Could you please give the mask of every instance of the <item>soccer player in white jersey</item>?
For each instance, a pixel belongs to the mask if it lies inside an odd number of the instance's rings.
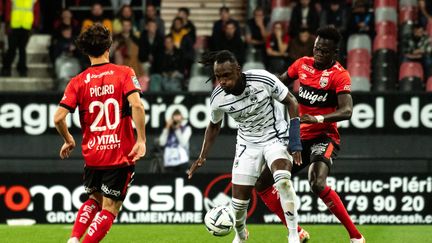
[[[214,79],[220,84],[214,90],[211,97],[211,120],[206,130],[199,158],[194,162],[188,172],[189,178],[191,178],[196,169],[202,166],[214,141],[220,130],[222,121],[225,113],[232,117],[238,124],[236,152],[232,172],[232,207],[236,218],[235,227],[236,234],[233,243],[246,241],[249,234],[246,228],[246,216],[252,190],[264,167],[268,166],[273,175],[275,185],[280,195],[280,201],[284,211],[289,232],[288,243],[299,243],[299,236],[297,231],[298,219],[295,202],[296,195],[291,180],[291,170],[294,163],[301,165],[300,120],[298,116],[298,104],[296,99],[276,76],[264,70],[250,70],[243,73],[237,61],[232,52],[226,51],[206,53],[200,62],[207,66],[212,65],[214,72]],[[290,125],[284,118],[282,110],[274,105],[274,99],[287,106],[290,117]]]

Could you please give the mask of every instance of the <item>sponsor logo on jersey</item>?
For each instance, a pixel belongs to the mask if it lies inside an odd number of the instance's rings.
[[[113,75],[114,73],[114,71],[113,70],[110,70],[103,72],[99,74],[93,74],[92,73],[91,78],[100,78],[107,75]],[[87,75],[89,75],[88,73]]]
[[[316,73],[315,72],[315,70],[311,67],[305,64],[302,64],[301,68],[306,71],[312,74]]]
[[[328,92],[323,95],[314,94],[316,93],[314,91],[310,91],[305,89],[302,87],[300,87],[299,90],[299,96],[304,99],[308,100],[310,104],[314,104],[316,102],[323,102],[327,101]]]
[[[139,81],[136,76],[132,76],[131,78],[136,88],[141,89],[141,87]]]
[[[102,135],[91,138],[87,144],[88,149],[91,149],[96,148],[96,150],[108,150],[121,148],[120,147],[121,140],[118,138],[117,134],[110,134],[106,135]]]
[[[328,77],[321,77],[319,83],[321,88],[323,88],[327,86],[329,79]]]
[[[91,77],[90,73],[87,73],[86,78],[84,81],[86,84],[90,82],[91,81]]]
[[[114,190],[115,189],[110,189],[107,185],[103,184],[101,186],[102,193],[103,192],[108,195],[113,195],[111,196],[119,197],[121,195],[120,191]]]
[[[235,109],[232,105],[229,110],[230,111],[235,111]]]

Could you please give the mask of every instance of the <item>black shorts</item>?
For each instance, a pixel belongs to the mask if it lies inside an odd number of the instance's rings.
[[[88,195],[90,195],[95,192],[100,192],[105,197],[107,197],[117,201],[123,201],[125,198],[128,189],[134,178],[135,169],[134,165],[125,167],[109,169],[104,169],[84,168],[84,174],[83,178],[85,190]]]
[[[304,168],[313,163],[318,161],[326,163],[330,170],[333,163],[333,160],[336,159],[338,153],[340,149],[338,144],[333,141],[332,139],[324,135],[310,140],[302,140],[302,145],[303,149],[302,154],[302,165],[298,166],[299,165],[294,164],[292,174],[296,174]]]

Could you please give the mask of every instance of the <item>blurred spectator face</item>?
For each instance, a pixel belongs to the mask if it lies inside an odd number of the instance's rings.
[[[338,11],[340,7],[341,6],[337,3],[334,2],[330,4],[330,10],[334,12]]]
[[[71,39],[72,37],[72,29],[70,28],[66,28],[64,29],[63,29],[61,33],[64,38],[67,39]]]
[[[121,16],[125,18],[131,18],[132,16],[132,12],[133,14],[131,7],[128,5],[124,5],[121,11]]]
[[[95,16],[102,16],[103,12],[103,9],[101,5],[97,3],[93,5],[91,11],[92,15]]]
[[[179,17],[184,21],[186,22],[188,19],[188,15],[185,11],[179,10],[181,11],[178,11],[177,17]]]
[[[174,124],[181,124],[182,120],[183,122],[183,117],[181,113],[178,112],[177,114],[177,112],[173,114],[172,119]]]
[[[310,3],[310,0],[300,0],[300,3],[302,7],[308,7]]]
[[[179,31],[181,30],[183,26],[183,22],[180,18],[176,18],[174,21],[173,26],[175,31]]]
[[[63,20],[68,20],[72,18],[72,14],[70,10],[66,9],[62,11],[61,16],[62,20],[65,21]]]
[[[413,32],[414,36],[414,37],[419,38],[423,36],[424,35],[424,31],[423,27],[419,26],[416,26],[418,27],[415,27]]]
[[[262,9],[258,9],[254,11],[254,17],[256,20],[259,19],[263,19],[264,17],[264,13]]]
[[[273,27],[273,32],[277,35],[282,35],[283,33],[283,27],[281,23],[275,23]]]
[[[132,25],[131,21],[125,20],[123,20],[122,23],[122,32],[125,33],[130,33],[132,30]]]
[[[309,32],[310,31],[303,31],[299,33],[299,38],[302,43],[306,43],[309,39],[311,35]]]
[[[148,34],[153,35],[155,35],[157,31],[157,25],[154,21],[150,21],[147,23],[147,27],[146,27]]]
[[[225,26],[225,34],[228,39],[232,39],[233,38],[236,31],[236,26],[232,23],[230,23]]]
[[[174,48],[174,43],[172,37],[166,37],[164,42],[165,50],[168,51],[172,51]]]
[[[152,19],[156,18],[156,10],[154,6],[152,5],[148,5],[146,9],[146,17]]]
[[[224,22],[228,21],[230,17],[229,13],[230,12],[225,9],[224,9],[220,11],[220,19]]]

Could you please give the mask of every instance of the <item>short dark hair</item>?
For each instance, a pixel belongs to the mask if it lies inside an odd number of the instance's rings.
[[[333,26],[325,26],[320,28],[317,31],[317,36],[322,37],[320,38],[331,40],[332,40],[337,46],[342,37],[338,30]]]
[[[221,8],[220,6],[219,13],[221,13],[223,11],[229,12],[231,10],[226,6],[222,6]]]
[[[88,28],[83,32],[79,36],[76,41],[76,44],[81,51],[85,54],[92,57],[99,57],[103,55],[105,51],[106,51],[110,48],[112,43],[112,39],[110,31],[104,26],[102,24],[96,23]]]
[[[180,7],[179,9],[178,7],[178,12],[185,12],[187,16],[188,15],[189,16],[190,15],[190,11],[189,8],[184,7]]]

